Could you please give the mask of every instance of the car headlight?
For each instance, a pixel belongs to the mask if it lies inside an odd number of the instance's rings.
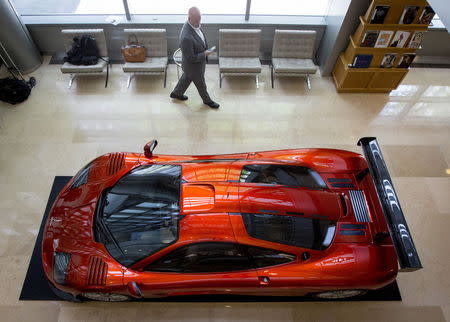
[[[63,285],[66,283],[66,279],[68,266],[71,256],[69,253],[59,252],[54,252],[54,260],[53,273],[54,281],[59,284]]]
[[[91,162],[84,167],[76,174],[70,187],[70,189],[74,189],[79,187],[87,183],[90,169],[92,164],[92,162]]]

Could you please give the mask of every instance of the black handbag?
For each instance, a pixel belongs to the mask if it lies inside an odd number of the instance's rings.
[[[14,77],[7,77],[9,78],[0,79],[0,100],[14,105],[18,103],[25,101],[29,96],[31,92],[32,87],[36,84],[34,77],[31,77],[29,81],[25,81],[25,80]]]

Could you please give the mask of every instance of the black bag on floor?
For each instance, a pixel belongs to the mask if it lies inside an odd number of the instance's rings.
[[[25,80],[14,77],[7,77],[9,78],[0,79],[0,100],[14,105],[15,104],[20,103],[24,101],[28,98],[30,94],[32,89],[36,83],[35,77],[31,77],[29,81],[25,81]]]
[[[89,35],[82,35],[81,38],[77,37],[74,37],[73,40],[72,48],[67,52],[67,56],[64,57],[64,61],[70,63],[74,65],[93,65],[97,64],[100,55],[98,47],[95,38]]]

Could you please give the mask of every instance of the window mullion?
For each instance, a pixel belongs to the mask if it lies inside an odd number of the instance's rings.
[[[128,0],[123,0],[123,4],[126,17],[127,21],[130,21],[131,19],[131,17],[128,4]]]

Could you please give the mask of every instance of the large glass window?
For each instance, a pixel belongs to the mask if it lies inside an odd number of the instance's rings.
[[[233,14],[244,15],[246,8],[246,0],[233,0],[221,1],[201,0],[197,0],[194,2],[183,0],[159,1],[137,0],[128,0],[130,11],[133,14],[182,14],[187,15],[189,8],[195,5],[199,8],[202,14]]]
[[[124,4],[123,0],[43,0],[39,1],[25,0],[13,0],[14,5],[20,15],[121,15],[125,14]],[[126,0],[129,10],[132,15],[145,14],[179,14],[186,15],[189,8],[194,5],[198,7],[202,14],[245,15],[246,11],[247,0],[231,0],[223,1],[197,0],[194,2],[183,0],[159,1],[137,0]],[[301,0],[280,0],[276,1],[256,0],[251,0],[250,14],[259,15],[293,15],[322,16],[326,15],[330,0],[317,0],[313,1]]]
[[[126,266],[131,265],[176,241],[178,237],[178,223],[180,207],[180,188],[181,166],[175,165],[147,165],[136,168],[118,181],[116,185],[103,196],[100,202],[96,219],[96,237],[98,241],[103,242],[110,253],[117,261]]]
[[[20,15],[65,15],[72,14],[76,15],[107,14],[125,14],[123,0],[46,0],[37,1],[31,0],[13,0],[14,6]]]
[[[318,189],[326,188],[326,185],[318,173],[313,170],[306,167],[286,165],[280,165],[262,164],[260,165],[247,165],[243,167],[240,178],[240,182],[271,184],[277,184],[289,186],[297,186]]]
[[[326,16],[330,0],[316,0],[312,1],[308,0],[279,0],[275,1],[259,0],[251,0],[251,9],[250,14],[261,15],[305,15]]]
[[[321,250],[325,249],[330,245],[335,232],[336,221],[323,220],[284,215],[252,214],[242,214],[242,216],[247,233],[252,237],[263,240],[310,249]]]

